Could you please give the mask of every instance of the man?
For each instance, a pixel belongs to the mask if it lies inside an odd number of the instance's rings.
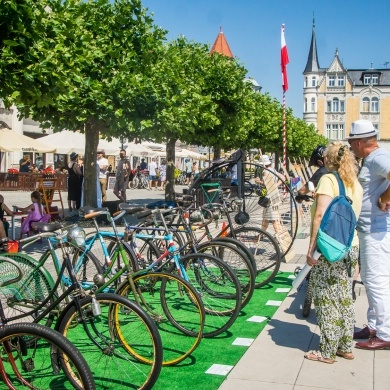
[[[108,165],[109,167],[108,161],[104,156],[104,152],[103,150],[99,150],[98,152],[97,150],[97,163],[99,167],[99,179],[101,190],[102,196],[102,200],[103,202],[107,201],[107,195],[106,191],[107,187],[107,175]]]
[[[141,159],[140,169],[142,170],[146,170],[147,168],[147,163],[146,163],[144,158]]]
[[[152,158],[151,162],[150,162],[148,167],[149,175],[149,190],[151,190],[153,185],[153,181],[155,184],[155,190],[157,190],[158,179],[157,176],[157,165],[155,161],[155,158]]]
[[[25,154],[23,158],[19,162],[19,171],[22,172],[30,172],[30,167],[31,163],[30,158],[28,154]]]
[[[365,120],[358,120],[352,123],[350,134],[347,140],[356,156],[363,159],[362,167],[358,176],[360,182],[363,188],[363,201],[362,210],[357,223],[357,229],[359,238],[361,269],[361,277],[365,287],[369,306],[367,314],[368,325],[358,332],[354,332],[354,339],[368,339],[368,341],[355,343],[357,348],[373,350],[390,348],[390,290],[389,285],[390,263],[389,259],[390,253],[390,170],[390,153],[379,146],[377,140],[378,130],[373,125],[371,121]]]
[[[126,152],[123,148],[120,152],[120,159],[117,166],[116,173],[116,179],[114,187],[114,193],[118,198],[124,202],[126,202],[126,190],[128,186],[129,177],[131,169],[130,163],[126,156]]]

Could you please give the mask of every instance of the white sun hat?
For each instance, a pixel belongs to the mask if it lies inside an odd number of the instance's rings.
[[[375,136],[379,133],[379,130],[374,127],[372,122],[368,120],[357,120],[352,123],[350,133],[348,137],[346,138],[347,140],[354,139],[365,138]]]

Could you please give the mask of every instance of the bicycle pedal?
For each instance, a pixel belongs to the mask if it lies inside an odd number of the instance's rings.
[[[22,367],[25,372],[30,372],[34,370],[35,369],[35,365],[33,359],[31,358],[27,358],[29,359],[24,360],[22,364]]]

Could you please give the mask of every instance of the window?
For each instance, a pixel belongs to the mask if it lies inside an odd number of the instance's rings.
[[[326,126],[326,137],[329,139],[331,139],[331,126],[332,125],[328,124]]]
[[[308,112],[308,105],[307,98],[305,98],[304,103],[304,112]]]
[[[335,76],[329,76],[328,82],[328,86],[330,87],[334,87],[335,85]]]
[[[377,97],[373,97],[371,101],[371,110],[369,111],[374,112],[379,112],[379,101]]]
[[[365,85],[369,85],[371,81],[371,75],[364,75],[364,83]]]
[[[379,76],[377,74],[373,74],[375,75],[372,75],[372,84],[375,85],[379,84]]]
[[[332,102],[331,101],[327,101],[327,112],[331,112],[331,106]]]
[[[315,97],[311,98],[311,112],[315,112],[316,111],[315,106],[315,98],[313,98]]]
[[[363,112],[369,112],[370,104],[370,99],[368,97],[364,97],[363,100],[363,106],[362,108]]]
[[[345,80],[344,76],[338,76],[338,86],[344,86],[344,80]]]
[[[340,112],[345,112],[345,102],[344,101],[340,101]]]
[[[338,98],[334,98],[332,102],[333,102],[333,104],[332,111],[335,112],[339,112],[339,100]]]
[[[312,87],[315,87],[317,85],[316,78],[314,75],[312,78],[312,85],[311,83]]]
[[[345,139],[345,135],[344,124],[327,124],[326,127],[326,137],[331,140],[343,140]]]
[[[306,75],[305,80],[305,87],[308,87],[308,78]]]

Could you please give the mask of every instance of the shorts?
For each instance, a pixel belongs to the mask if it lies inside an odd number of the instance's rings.
[[[186,173],[186,178],[191,178],[192,174],[192,172],[188,173]]]
[[[157,176],[155,175],[150,175],[149,178],[150,181],[154,181],[157,180]]]
[[[265,207],[263,210],[263,219],[266,220],[271,221],[275,221],[280,220],[278,208],[278,206],[274,206],[270,205],[269,207]]]

